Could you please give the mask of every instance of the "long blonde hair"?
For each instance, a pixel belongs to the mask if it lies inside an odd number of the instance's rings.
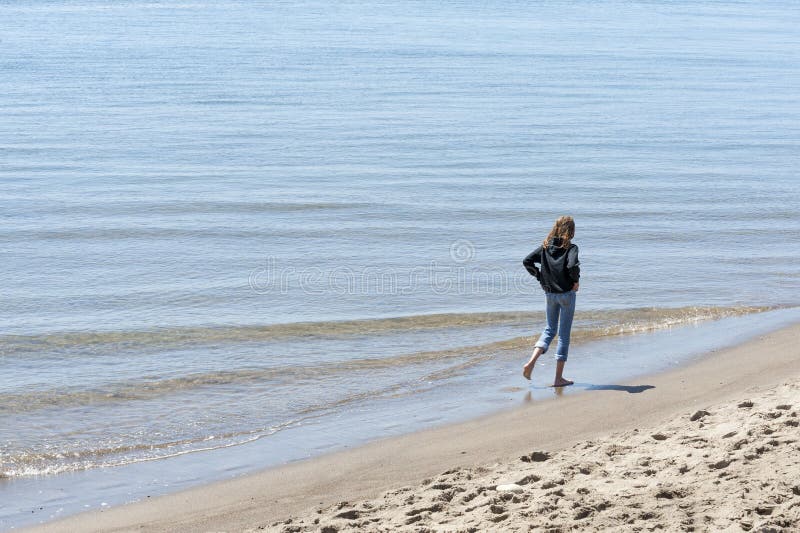
[[[565,248],[569,248],[571,244],[571,240],[574,236],[575,230],[575,224],[573,218],[570,216],[560,216],[555,222],[553,227],[543,242],[543,246],[547,247],[552,239],[557,238],[561,239],[560,247]]]

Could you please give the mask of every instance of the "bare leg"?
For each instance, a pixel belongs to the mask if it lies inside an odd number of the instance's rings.
[[[556,368],[556,374],[554,383],[553,387],[561,387],[571,385],[573,384],[573,381],[569,380],[563,378],[563,371],[566,361],[557,361]]]
[[[530,377],[535,364],[540,355],[544,352],[542,348],[536,347],[534,350],[530,359],[523,367],[523,376],[530,381]]]

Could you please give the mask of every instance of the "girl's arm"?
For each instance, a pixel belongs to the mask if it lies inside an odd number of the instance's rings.
[[[523,265],[528,272],[530,274],[538,279],[539,279],[541,274],[539,270],[536,266],[536,263],[541,264],[541,259],[542,247],[540,246],[526,257],[523,261]]]
[[[578,290],[580,277],[580,262],[578,256],[579,250],[577,245],[573,245],[568,252],[567,257],[567,270],[569,275],[573,282],[573,290]]]

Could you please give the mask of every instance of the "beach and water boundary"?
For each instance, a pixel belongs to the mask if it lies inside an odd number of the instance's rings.
[[[178,328],[123,332],[107,331],[24,336],[0,335],[0,353],[25,368],[33,385],[55,358],[72,379],[60,386],[27,389],[17,382],[17,392],[0,393],[0,414],[8,417],[9,425],[46,423],[49,418],[59,418],[58,433],[41,442],[35,433],[17,436],[21,444],[6,446],[0,466],[0,478],[17,479],[120,466],[246,444],[264,438],[274,439],[361,413],[361,423],[379,434],[413,430],[427,424],[452,421],[512,399],[516,384],[507,378],[508,368],[535,340],[530,331],[543,323],[542,312],[423,315],[369,320],[282,324],[244,327]],[[784,307],[719,307],[651,308],[577,312],[572,341],[578,345],[769,312],[782,316],[792,311]],[[666,348],[635,355],[629,340],[587,350],[597,354],[576,364],[590,375],[618,379],[675,364],[689,353],[703,350],[696,346],[671,353]],[[142,434],[140,426],[109,428],[74,439],[72,432],[86,432],[87,418],[146,420],[165,406],[178,406],[168,420],[153,425],[154,435]],[[427,420],[414,421],[418,407],[430,401],[446,411]],[[374,424],[382,412],[407,412],[408,420],[380,427]],[[262,466],[296,458],[279,451],[278,457],[260,461]],[[213,412],[224,419],[211,426],[202,410]],[[316,448],[300,447],[306,453],[318,453],[327,443],[323,437]],[[88,383],[80,373],[88,366],[96,369]],[[351,442],[355,437],[338,438],[334,434],[326,440]],[[468,400],[454,405],[447,397],[462,397]],[[751,326],[770,320],[761,316]],[[285,396],[293,399],[276,406]],[[313,353],[325,351],[322,359]]]
[[[36,531],[107,531],[141,527],[148,531],[188,531],[198,529],[244,530],[342,501],[373,497],[382,491],[415,483],[453,467],[484,465],[533,449],[557,450],[582,439],[595,438],[615,430],[630,429],[658,422],[661,418],[695,407],[763,390],[800,376],[800,359],[797,352],[800,333],[794,317],[775,332],[780,320],[758,333],[751,330],[749,340],[743,340],[741,325],[729,324],[724,328],[737,344],[724,343],[726,348],[710,348],[704,355],[660,373],[596,387],[584,394],[573,394],[537,401],[473,420],[381,440],[251,475],[216,483],[109,510],[98,510],[44,525]],[[564,420],[570,420],[569,431],[564,430]]]
[[[549,362],[538,365],[531,388],[518,374],[525,352],[514,348],[518,358],[490,358],[476,369],[460,387],[451,384],[436,392],[406,397],[367,412],[359,408],[316,423],[311,421],[232,448],[226,447],[112,468],[93,469],[89,471],[7,481],[6,490],[19,496],[4,527],[29,524],[91,509],[102,509],[221,480],[246,476],[260,465],[276,467],[316,456],[325,456],[388,437],[412,433],[432,427],[445,427],[475,418],[552,400],[563,401],[569,397],[605,390],[624,391],[632,378],[674,371],[719,350],[798,322],[800,308],[765,310],[710,320],[709,316],[695,324],[624,335],[617,334],[577,344],[570,365],[570,375],[576,378],[576,386],[564,389],[557,398],[547,384],[553,377]],[[497,434],[498,442],[504,442],[503,434]]]

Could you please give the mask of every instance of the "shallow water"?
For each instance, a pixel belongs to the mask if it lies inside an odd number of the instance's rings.
[[[412,414],[419,390],[460,385],[472,391],[464,405],[431,423],[442,423],[495,404],[483,386],[501,360],[518,362],[541,327],[542,294],[520,264],[561,213],[576,217],[583,272],[575,339],[594,344],[622,332],[648,332],[800,305],[800,102],[800,8],[791,2],[487,2],[381,3],[11,1],[1,4],[3,56],[0,60],[0,272],[0,476],[33,482],[113,466],[269,439],[292,448],[292,428],[309,420],[328,425],[357,411],[375,417],[388,398]],[[13,485],[0,486],[0,500],[22,498]],[[646,359],[644,371],[660,365],[658,357]],[[277,450],[253,469],[284,456]]]
[[[353,408],[388,398],[409,398],[424,390],[456,382],[473,368],[499,358],[521,358],[531,345],[530,325],[543,323],[542,313],[487,313],[476,315],[455,314],[357,321],[251,327],[81,334],[0,338],[7,367],[24,367],[12,389],[3,392],[0,414],[15,434],[4,448],[2,476],[12,478],[120,465],[250,442],[322,416],[336,416]],[[685,326],[711,320],[762,312],[770,308],[732,307],[647,309],[577,313],[572,343]]]
[[[329,411],[310,412],[283,426],[248,435],[236,444],[226,446],[214,439],[205,443],[203,452],[191,453],[174,448],[150,450],[155,454],[173,451],[169,459],[129,461],[114,468],[70,469],[58,475],[40,476],[19,476],[0,481],[0,488],[11,497],[6,507],[0,507],[0,525],[10,527],[50,520],[78,512],[139,500],[209,482],[246,474],[258,466],[273,466],[351,447],[376,439],[471,418],[525,404],[596,391],[613,391],[620,394],[647,394],[653,387],[646,375],[687,363],[710,350],[725,347],[800,321],[800,307],[737,315],[632,333],[578,337],[568,366],[569,376],[575,379],[575,386],[562,389],[550,388],[555,363],[548,357],[540,358],[530,386],[520,378],[520,351],[507,345],[496,347],[489,356],[448,374],[448,379],[415,379],[413,375],[406,382],[409,394],[372,394],[350,399],[346,406],[333,404]]]

